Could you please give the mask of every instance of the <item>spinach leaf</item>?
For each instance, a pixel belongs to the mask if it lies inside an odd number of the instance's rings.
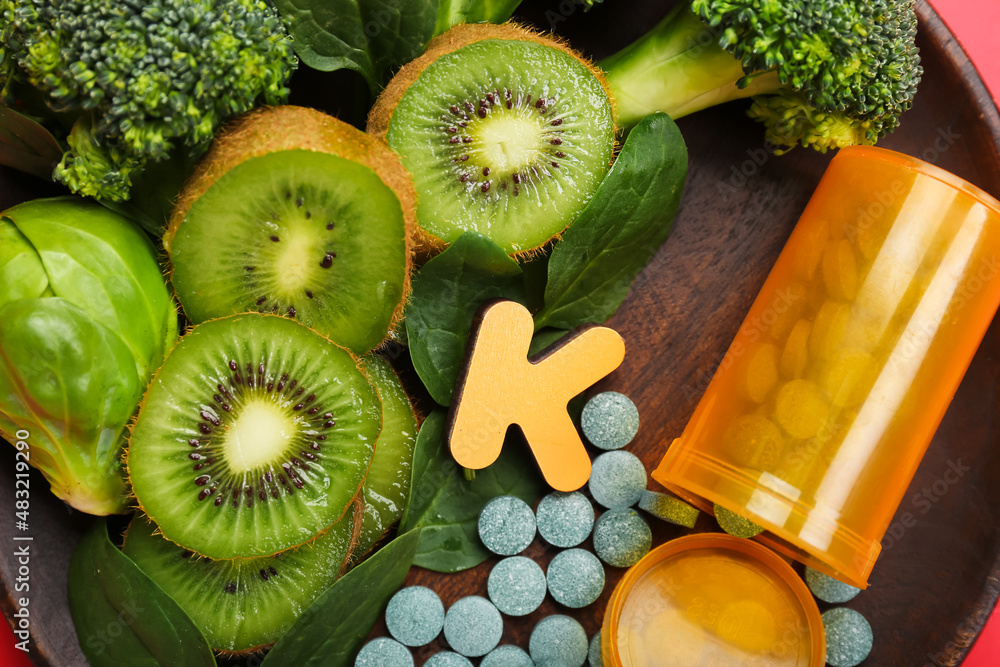
[[[36,121],[0,104],[0,165],[8,166],[47,180],[51,179],[54,167],[61,160],[62,150],[53,135]]]
[[[296,52],[304,64],[318,70],[331,71],[345,68],[357,71],[365,78],[372,93],[377,93],[398,67],[420,56],[430,38],[459,23],[488,21],[499,23],[507,19],[521,0],[274,0],[274,4],[285,21],[293,38]]]
[[[474,480],[466,481],[462,470],[452,458],[444,441],[446,416],[442,410],[429,414],[419,431],[414,456],[409,504],[400,526],[402,531],[420,528],[420,538],[413,564],[440,572],[455,572],[473,567],[486,560],[489,554],[478,538],[478,514],[488,501],[499,495],[514,495],[531,504],[541,495],[544,485],[531,457],[518,450],[517,443],[508,440],[497,462],[482,470],[478,470]]]
[[[526,303],[521,267],[486,236],[470,231],[463,234],[446,250],[428,262],[414,277],[412,295],[406,311],[406,330],[411,357],[416,371],[433,399],[443,406],[449,404],[464,356],[467,341],[476,312],[483,301],[493,298],[505,298]]]
[[[95,667],[118,667],[125,664],[138,666],[175,664],[207,666],[216,664],[213,654],[202,634],[182,609],[109,540],[106,519],[100,519],[94,522],[74,552],[69,569],[69,605],[80,645],[89,663]]]
[[[297,667],[348,667],[353,665],[357,653],[386,607],[389,600],[404,582],[416,551],[419,531],[412,531],[401,535],[342,577],[315,600],[293,626],[272,648],[262,663],[262,667],[293,665]]]
[[[394,69],[419,55],[432,35],[437,17],[437,0],[274,0],[274,4],[285,21],[293,38],[296,52],[304,64],[318,70],[331,71],[345,68],[357,71],[365,78],[372,93],[376,93],[388,79]]]
[[[549,261],[544,308],[535,316],[536,330],[546,327],[573,328],[585,322],[603,322],[612,316],[624,300],[633,281],[652,258],[670,231],[680,200],[687,172],[688,157],[685,144],[678,128],[667,114],[655,113],[643,119],[630,133],[618,158],[584,211],[556,244]]]

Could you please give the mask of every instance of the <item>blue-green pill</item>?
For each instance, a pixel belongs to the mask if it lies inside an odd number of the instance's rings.
[[[639,508],[664,521],[689,528],[693,528],[700,513],[698,509],[679,499],[666,494],[645,490],[642,494],[638,504]]]
[[[388,603],[385,614],[386,625],[391,635],[402,644],[413,647],[423,646],[434,640],[442,630],[445,616],[443,604],[437,594],[429,588],[418,586],[412,586],[399,590]]]
[[[805,571],[805,581],[815,597],[825,602],[833,604],[840,604],[850,601],[860,593],[860,589],[844,583],[814,569],[807,567]]]
[[[540,620],[533,630],[529,640],[529,654],[536,665],[547,667],[582,667],[588,656],[588,639],[582,626],[573,618],[563,615],[552,615]]]
[[[547,583],[549,591],[557,602],[571,608],[581,608],[592,604],[602,593],[605,582],[604,568],[599,559],[588,551],[576,548],[564,551],[556,555],[550,563],[547,570]]]
[[[591,533],[595,519],[595,512],[589,500],[581,492],[553,492],[542,498],[536,510],[536,518],[538,531],[545,540],[554,546],[564,548],[574,547],[582,543]]]
[[[588,659],[589,667],[603,667],[601,636],[600,630],[593,637],[590,642],[588,653]]]
[[[414,661],[410,652],[407,648],[395,640],[385,637],[380,637],[370,641],[362,647],[355,660],[355,667],[414,667]]]
[[[530,507],[522,500],[514,496],[499,496],[489,501],[483,508],[478,518],[478,532],[485,547],[495,554],[509,556],[519,553],[528,547],[534,539],[536,528],[535,516]]]
[[[489,598],[499,611],[510,616],[522,616],[532,613],[542,604],[547,590],[546,577],[538,563],[526,557],[516,556],[503,559],[494,566],[490,573],[487,584]]]
[[[503,631],[503,621],[497,608],[488,600],[480,596],[468,596],[458,600],[449,609],[444,620],[444,635],[451,648],[464,656],[473,657],[483,656],[491,651],[499,644]]]
[[[628,397],[620,393],[608,391],[594,396],[586,403],[581,415],[581,428],[587,440],[597,447],[606,450],[617,450],[629,444],[635,436],[639,427],[639,415],[635,405]]]
[[[600,455],[593,462],[591,474],[588,485],[591,494],[598,503],[609,509],[628,508],[639,502],[647,482],[646,469],[642,463],[634,454],[624,451],[611,451]]]
[[[652,540],[651,530],[643,518],[632,508],[608,510],[597,520],[593,534],[594,549],[598,557],[607,564],[616,567],[631,567],[650,551]]]
[[[534,663],[528,654],[522,649],[513,645],[501,645],[486,655],[480,663],[480,667],[534,667]]]
[[[465,657],[457,653],[450,651],[442,651],[433,655],[424,663],[424,667],[473,667],[473,663]]]
[[[826,661],[830,667],[855,667],[865,660],[871,651],[873,643],[873,634],[870,624],[859,612],[843,607],[828,610],[821,615],[826,635],[827,651]]]

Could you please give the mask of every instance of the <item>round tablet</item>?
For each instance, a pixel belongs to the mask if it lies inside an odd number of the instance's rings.
[[[355,667],[414,667],[414,661],[410,652],[407,648],[395,640],[385,637],[380,637],[370,641],[362,647],[355,660]]]
[[[594,396],[584,406],[581,416],[581,428],[586,438],[596,447],[606,450],[617,450],[629,444],[636,435],[639,425],[639,415],[635,405],[628,397],[620,393],[608,391]]]
[[[595,515],[593,507],[589,500],[581,492],[552,492],[541,499],[536,511],[537,530],[545,540],[554,546],[564,548],[577,546],[589,536],[594,525]]]
[[[489,598],[499,611],[510,616],[523,616],[535,611],[543,602],[547,588],[545,575],[537,562],[525,557],[516,556],[503,559],[494,566],[490,573],[487,584]]]
[[[635,510],[628,508],[607,511],[597,520],[593,534],[594,549],[599,558],[609,565],[616,567],[630,567],[639,561],[651,549],[652,537],[650,527]]]
[[[541,619],[532,631],[529,641],[529,653],[535,664],[547,667],[582,667],[588,656],[588,641],[585,631],[575,619],[564,615],[554,615]]]
[[[597,632],[593,637],[590,642],[588,653],[588,659],[589,667],[603,667],[603,663],[601,639],[601,633]]]
[[[624,451],[611,451],[600,455],[593,462],[591,474],[588,485],[591,494],[598,503],[610,509],[614,509],[630,507],[638,503],[646,486],[647,478],[645,466],[634,454]]]
[[[418,586],[411,586],[400,590],[392,597],[386,609],[385,618],[388,630],[395,639],[406,646],[416,647],[426,645],[435,639],[443,628],[445,614],[443,605],[437,594],[429,588]]]
[[[522,649],[513,645],[501,645],[485,656],[480,663],[480,667],[534,667],[534,663],[526,652]]]
[[[442,651],[433,655],[424,663],[424,667],[473,667],[473,663],[465,657],[457,653],[449,651]]]
[[[873,634],[870,624],[859,612],[843,607],[838,607],[827,611],[821,615],[826,635],[827,651],[827,662],[830,667],[855,667],[867,658],[873,646]]]
[[[746,518],[739,515],[717,504],[714,507],[714,513],[719,526],[727,533],[735,537],[747,539],[754,537],[763,532],[764,528]]]
[[[582,549],[570,549],[556,555],[550,563],[547,570],[547,582],[549,591],[557,602],[571,608],[581,608],[592,604],[600,595],[603,590],[605,582],[604,568],[599,559],[591,553]]]
[[[444,634],[448,643],[456,652],[469,657],[475,657],[487,654],[499,644],[503,630],[503,621],[497,608],[488,600],[480,596],[468,596],[458,600],[449,608],[444,621]]]
[[[849,585],[811,568],[807,567],[805,571],[805,580],[813,595],[822,601],[833,604],[839,604],[847,602],[857,596],[861,589]]]
[[[522,500],[513,496],[499,496],[489,501],[483,508],[478,518],[478,530],[480,538],[486,548],[499,555],[511,556],[519,553],[529,546],[534,538],[536,530],[535,516],[530,507]]]
[[[647,490],[643,492],[638,504],[639,508],[664,521],[689,528],[693,528],[700,513],[698,509],[679,499],[662,493]]]

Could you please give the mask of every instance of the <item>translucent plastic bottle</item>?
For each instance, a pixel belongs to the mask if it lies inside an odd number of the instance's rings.
[[[885,532],[1000,302],[1000,202],[950,173],[913,158],[878,148],[856,147],[841,150],[827,170],[682,436],[671,445],[653,477],[704,508],[715,502],[766,527],[763,542],[855,586],[865,587]]]

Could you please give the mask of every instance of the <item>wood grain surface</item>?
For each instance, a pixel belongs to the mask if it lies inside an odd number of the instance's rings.
[[[635,283],[627,302],[609,324],[624,337],[627,353],[623,365],[589,392],[613,389],[628,394],[637,405],[643,422],[631,448],[650,469],[658,463],[668,442],[680,433],[831,157],[803,149],[779,158],[767,154],[761,128],[743,115],[744,104],[738,103],[679,120],[691,154],[688,183],[673,233]],[[876,634],[873,653],[865,665],[910,667],[959,665],[1000,595],[1000,394],[1000,326],[995,319],[899,510],[916,516],[916,526],[892,525],[868,590],[847,605],[868,617]],[[913,109],[904,116],[901,128],[879,145],[928,160],[1000,196],[1000,116],[969,61],[930,7],[921,1],[919,43],[926,73]],[[39,665],[84,665],[68,613],[64,581],[71,551],[91,518],[71,511],[46,492],[43,478],[32,476],[32,660]],[[565,1],[528,2],[517,16],[543,29],[553,28],[586,54],[598,58],[610,54],[646,30],[674,4],[648,0],[610,0],[587,14]],[[590,635],[598,630],[608,598],[624,571],[608,567],[606,589],[596,604],[583,610],[568,610],[548,599],[539,610],[523,618],[505,618],[504,642],[526,647],[533,624],[550,613],[566,613],[578,619]],[[0,602],[9,621],[12,610],[10,592],[16,566],[12,559],[13,509],[13,448],[0,455],[0,580],[5,590]],[[449,576],[413,568],[406,583],[430,586],[440,594],[446,606],[465,595],[484,595],[493,559],[469,571]],[[41,193],[38,183],[30,178],[0,170],[0,209]],[[297,93],[299,99],[350,115],[352,107],[326,85]],[[545,566],[557,552],[538,538],[525,553]],[[689,532],[654,520],[654,545]],[[418,665],[443,646],[442,640],[414,651]],[[942,484],[945,472],[956,465],[967,468],[957,484]],[[715,530],[714,521],[703,515],[695,531]],[[386,634],[381,623],[372,634]]]

